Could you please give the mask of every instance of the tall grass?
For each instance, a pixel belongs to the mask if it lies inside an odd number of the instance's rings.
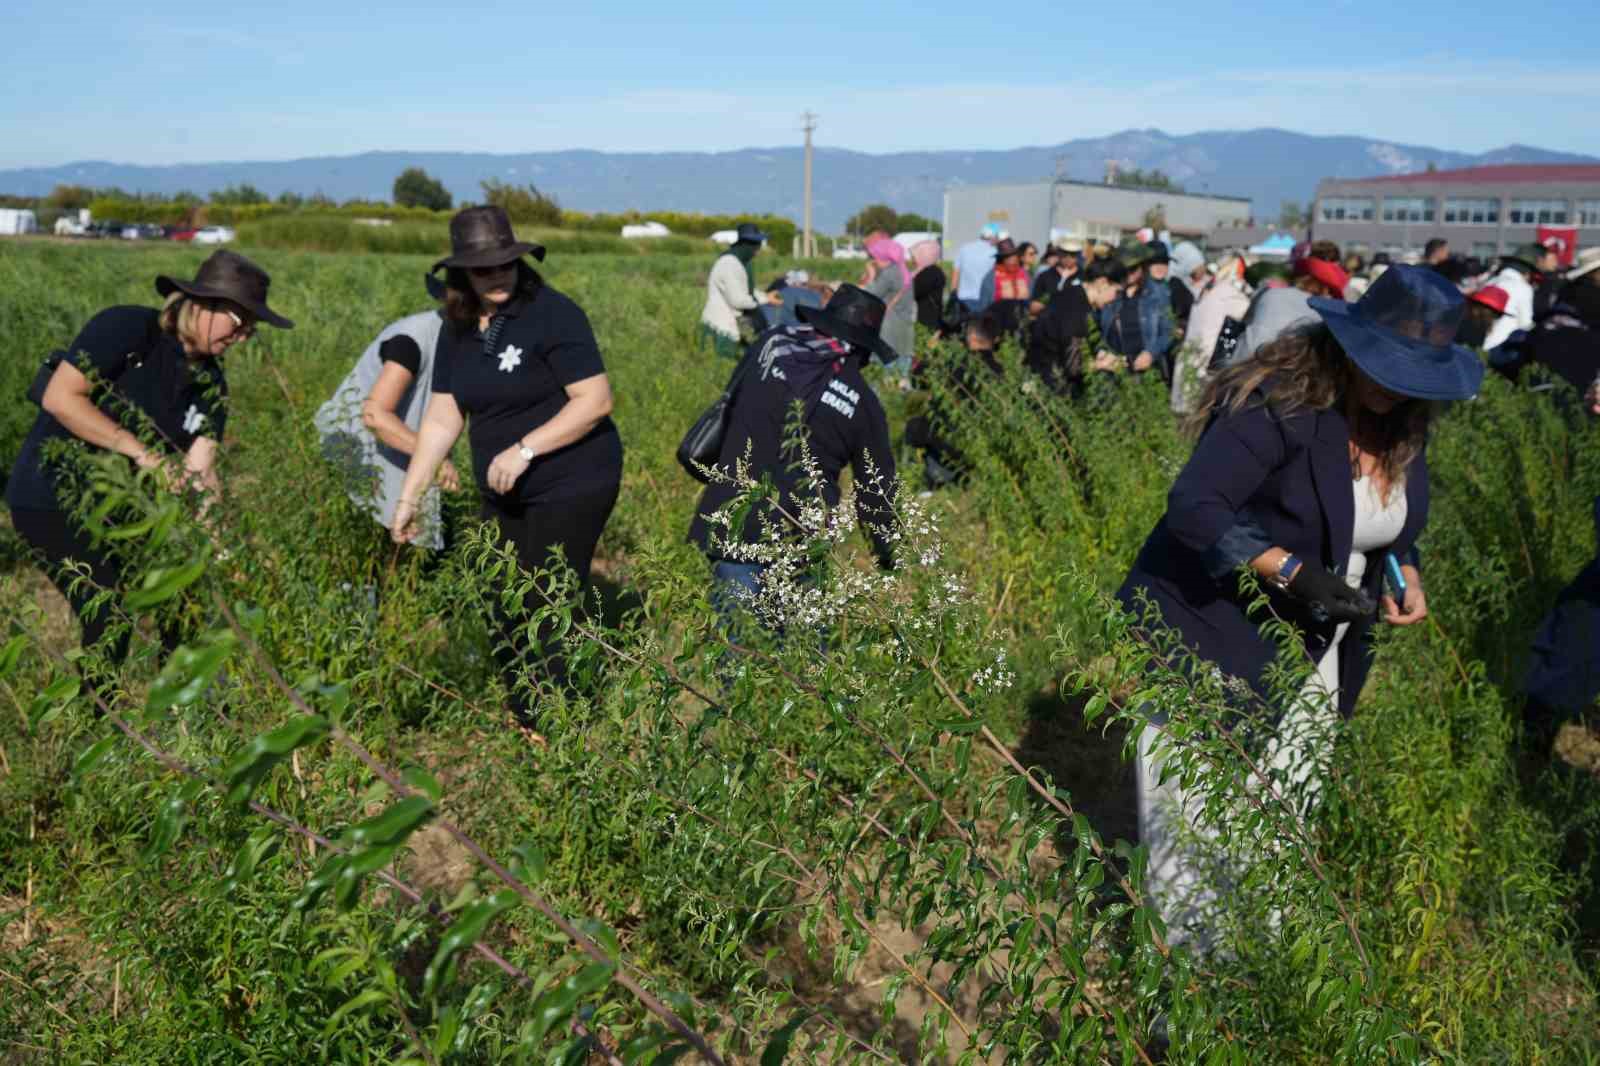
[[[873,576],[853,542],[826,548],[832,639],[730,644],[710,620],[704,560],[683,540],[698,494],[672,458],[679,434],[722,385],[728,368],[694,346],[704,257],[557,254],[542,269],[590,313],[612,376],[626,452],[622,502],[601,544],[601,604],[585,617],[554,589],[552,611],[581,632],[583,698],[550,701],[549,748],[534,752],[504,726],[479,603],[503,583],[504,561],[474,536],[436,571],[394,546],[342,496],[308,421],[380,325],[425,305],[419,277],[438,243],[409,256],[350,256],[249,248],[274,274],[273,302],[302,324],[231,353],[224,537],[234,554],[168,605],[194,640],[229,630],[217,604],[246,606],[265,659],[321,710],[349,695],[340,723],[386,764],[424,769],[442,782],[441,810],[493,856],[543,855],[521,871],[560,911],[613,929],[620,962],[737,1060],[758,1059],[770,1036],[794,1020],[793,1058],[1143,1062],[1164,1014],[1176,1061],[1592,1062],[1596,1001],[1582,912],[1593,882],[1570,838],[1600,811],[1593,783],[1517,763],[1518,631],[1593,551],[1588,502],[1600,489],[1588,429],[1548,400],[1495,382],[1444,421],[1431,448],[1436,507],[1422,551],[1435,626],[1384,636],[1373,680],[1335,755],[1336,772],[1307,848],[1268,856],[1230,901],[1231,951],[1208,959],[1169,949],[1143,898],[1119,747],[1157,705],[1204,727],[1222,713],[1216,693],[1157,672],[1107,600],[1160,509],[1186,450],[1153,383],[1102,380],[1077,404],[1022,386],[1021,368],[976,396],[934,387],[972,471],[965,489],[906,504],[910,543],[894,578]],[[459,980],[425,996],[421,979],[443,927],[388,888],[369,887],[352,907],[291,907],[326,854],[289,836],[238,886],[226,874],[262,821],[198,791],[171,846],[153,850],[181,780],[122,739],[77,776],[73,765],[107,730],[80,702],[41,696],[73,631],[29,568],[16,565],[0,595],[26,645],[0,725],[0,906],[7,993],[0,997],[0,1042],[61,1061],[303,1061],[308,1047],[332,1060],[508,1061],[565,1048],[562,1036],[529,1038],[536,1002],[486,963],[462,963]],[[104,304],[149,301],[152,273],[193,267],[195,251],[33,247],[0,249],[0,315],[15,351],[49,348]],[[237,650],[207,692],[150,718],[148,735],[192,766],[217,772],[290,711],[260,662]],[[259,785],[257,800],[334,839],[393,798],[346,749],[308,744]],[[393,870],[455,914],[497,888],[493,876],[438,831],[421,831]],[[1185,749],[1244,834],[1297,832],[1282,809],[1260,802],[1237,758],[1202,727]],[[507,911],[485,940],[515,966],[559,984],[580,971],[549,921],[527,907]],[[654,1024],[637,999],[610,985],[575,1014],[617,1047]],[[209,557],[209,533],[181,522],[165,542],[139,547],[145,566]],[[145,707],[160,655],[142,641],[123,696]],[[882,391],[897,423],[909,404],[887,381]]]

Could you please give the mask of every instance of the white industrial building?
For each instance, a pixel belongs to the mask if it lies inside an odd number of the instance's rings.
[[[944,231],[947,250],[956,248],[975,238],[983,225],[993,222],[1009,233],[1016,242],[1030,241],[1042,248],[1052,240],[1070,238],[1114,244],[1145,225],[1147,217],[1158,208],[1165,219],[1165,227],[1175,239],[1190,239],[1202,244],[1214,229],[1248,223],[1252,202],[1247,198],[1184,193],[1078,181],[1059,180],[1027,183],[947,187],[944,199]]]
[[[20,235],[38,232],[37,218],[32,210],[24,209],[0,208],[0,235]]]

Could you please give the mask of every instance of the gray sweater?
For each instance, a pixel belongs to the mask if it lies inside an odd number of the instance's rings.
[[[883,300],[889,307],[880,331],[881,336],[902,359],[914,356],[915,344],[916,302],[910,290],[899,296],[903,288],[910,288],[902,280],[900,269],[893,263],[881,269],[865,289]]]

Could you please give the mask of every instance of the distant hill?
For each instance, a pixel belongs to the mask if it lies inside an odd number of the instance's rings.
[[[1494,163],[1600,162],[1593,157],[1514,145],[1477,155],[1350,136],[1313,136],[1275,129],[1204,132],[1178,136],[1151,129],[1001,151],[929,151],[879,155],[822,147],[816,151],[815,218],[822,231],[837,230],[849,215],[869,202],[886,202],[899,210],[940,217],[943,191],[949,185],[1044,179],[1061,172],[1076,180],[1100,180],[1110,158],[1124,168],[1159,169],[1192,190],[1249,197],[1259,217],[1275,218],[1283,201],[1309,202],[1320,178],[1369,176]],[[407,166],[420,166],[443,181],[459,201],[475,199],[482,179],[536,184],[567,207],[583,211],[660,210],[715,212],[773,212],[800,219],[801,148],[785,147],[714,153],[611,153],[583,150],[514,154],[415,152],[381,152],[283,161],[140,166],[88,161],[55,167],[0,170],[0,193],[41,196],[58,183],[116,186],[136,192],[206,192],[247,182],[273,196],[285,191],[349,198],[388,199],[394,178]]]

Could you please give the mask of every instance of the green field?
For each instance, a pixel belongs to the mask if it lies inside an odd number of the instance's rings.
[[[974,466],[966,486],[922,500],[908,461],[904,564],[891,579],[871,573],[860,537],[812,537],[822,577],[801,591],[828,622],[829,639],[726,638],[711,621],[705,560],[683,541],[699,489],[675,464],[675,443],[728,375],[693,339],[709,261],[700,256],[589,253],[553,243],[544,276],[587,309],[605,354],[626,452],[624,489],[595,567],[600,602],[578,613],[552,578],[550,611],[577,632],[582,699],[548,701],[548,747],[535,750],[504,724],[480,603],[508,586],[504,559],[475,537],[433,570],[353,509],[322,460],[309,419],[380,327],[423,306],[427,254],[334,254],[246,247],[274,276],[272,303],[300,324],[231,352],[224,519],[210,531],[110,466],[100,477],[122,510],[159,517],[126,542],[196,653],[164,665],[152,640],[138,640],[114,712],[151,747],[131,741],[69,690],[72,620],[6,530],[0,708],[0,1063],[182,1063],[666,1061],[699,1053],[674,1023],[731,1061],[1148,1062],[1165,1052],[1174,1063],[1600,1062],[1600,898],[1593,868],[1600,789],[1592,773],[1528,748],[1517,732],[1517,682],[1532,627],[1595,548],[1590,503],[1600,492],[1600,445],[1567,393],[1529,393],[1496,380],[1441,422],[1430,452],[1435,501],[1423,548],[1432,624],[1385,635],[1360,710],[1340,736],[1319,814],[1308,823],[1249,779],[1250,741],[1225,743],[1222,693],[1149,664],[1109,601],[1186,455],[1157,382],[1100,382],[1075,406],[1009,380],[966,406],[952,431]],[[1143,900],[1125,739],[1157,709],[1242,847],[1213,953],[1173,947]],[[37,361],[104,305],[154,302],[153,275],[193,272],[200,249],[0,242],[0,336],[5,341],[0,456],[8,467],[34,410],[20,397]],[[896,430],[928,397],[882,384]],[[325,719],[299,740],[275,729]],[[792,264],[758,259],[760,281]],[[856,263],[809,265],[846,278]],[[259,807],[229,801],[241,784]]]

